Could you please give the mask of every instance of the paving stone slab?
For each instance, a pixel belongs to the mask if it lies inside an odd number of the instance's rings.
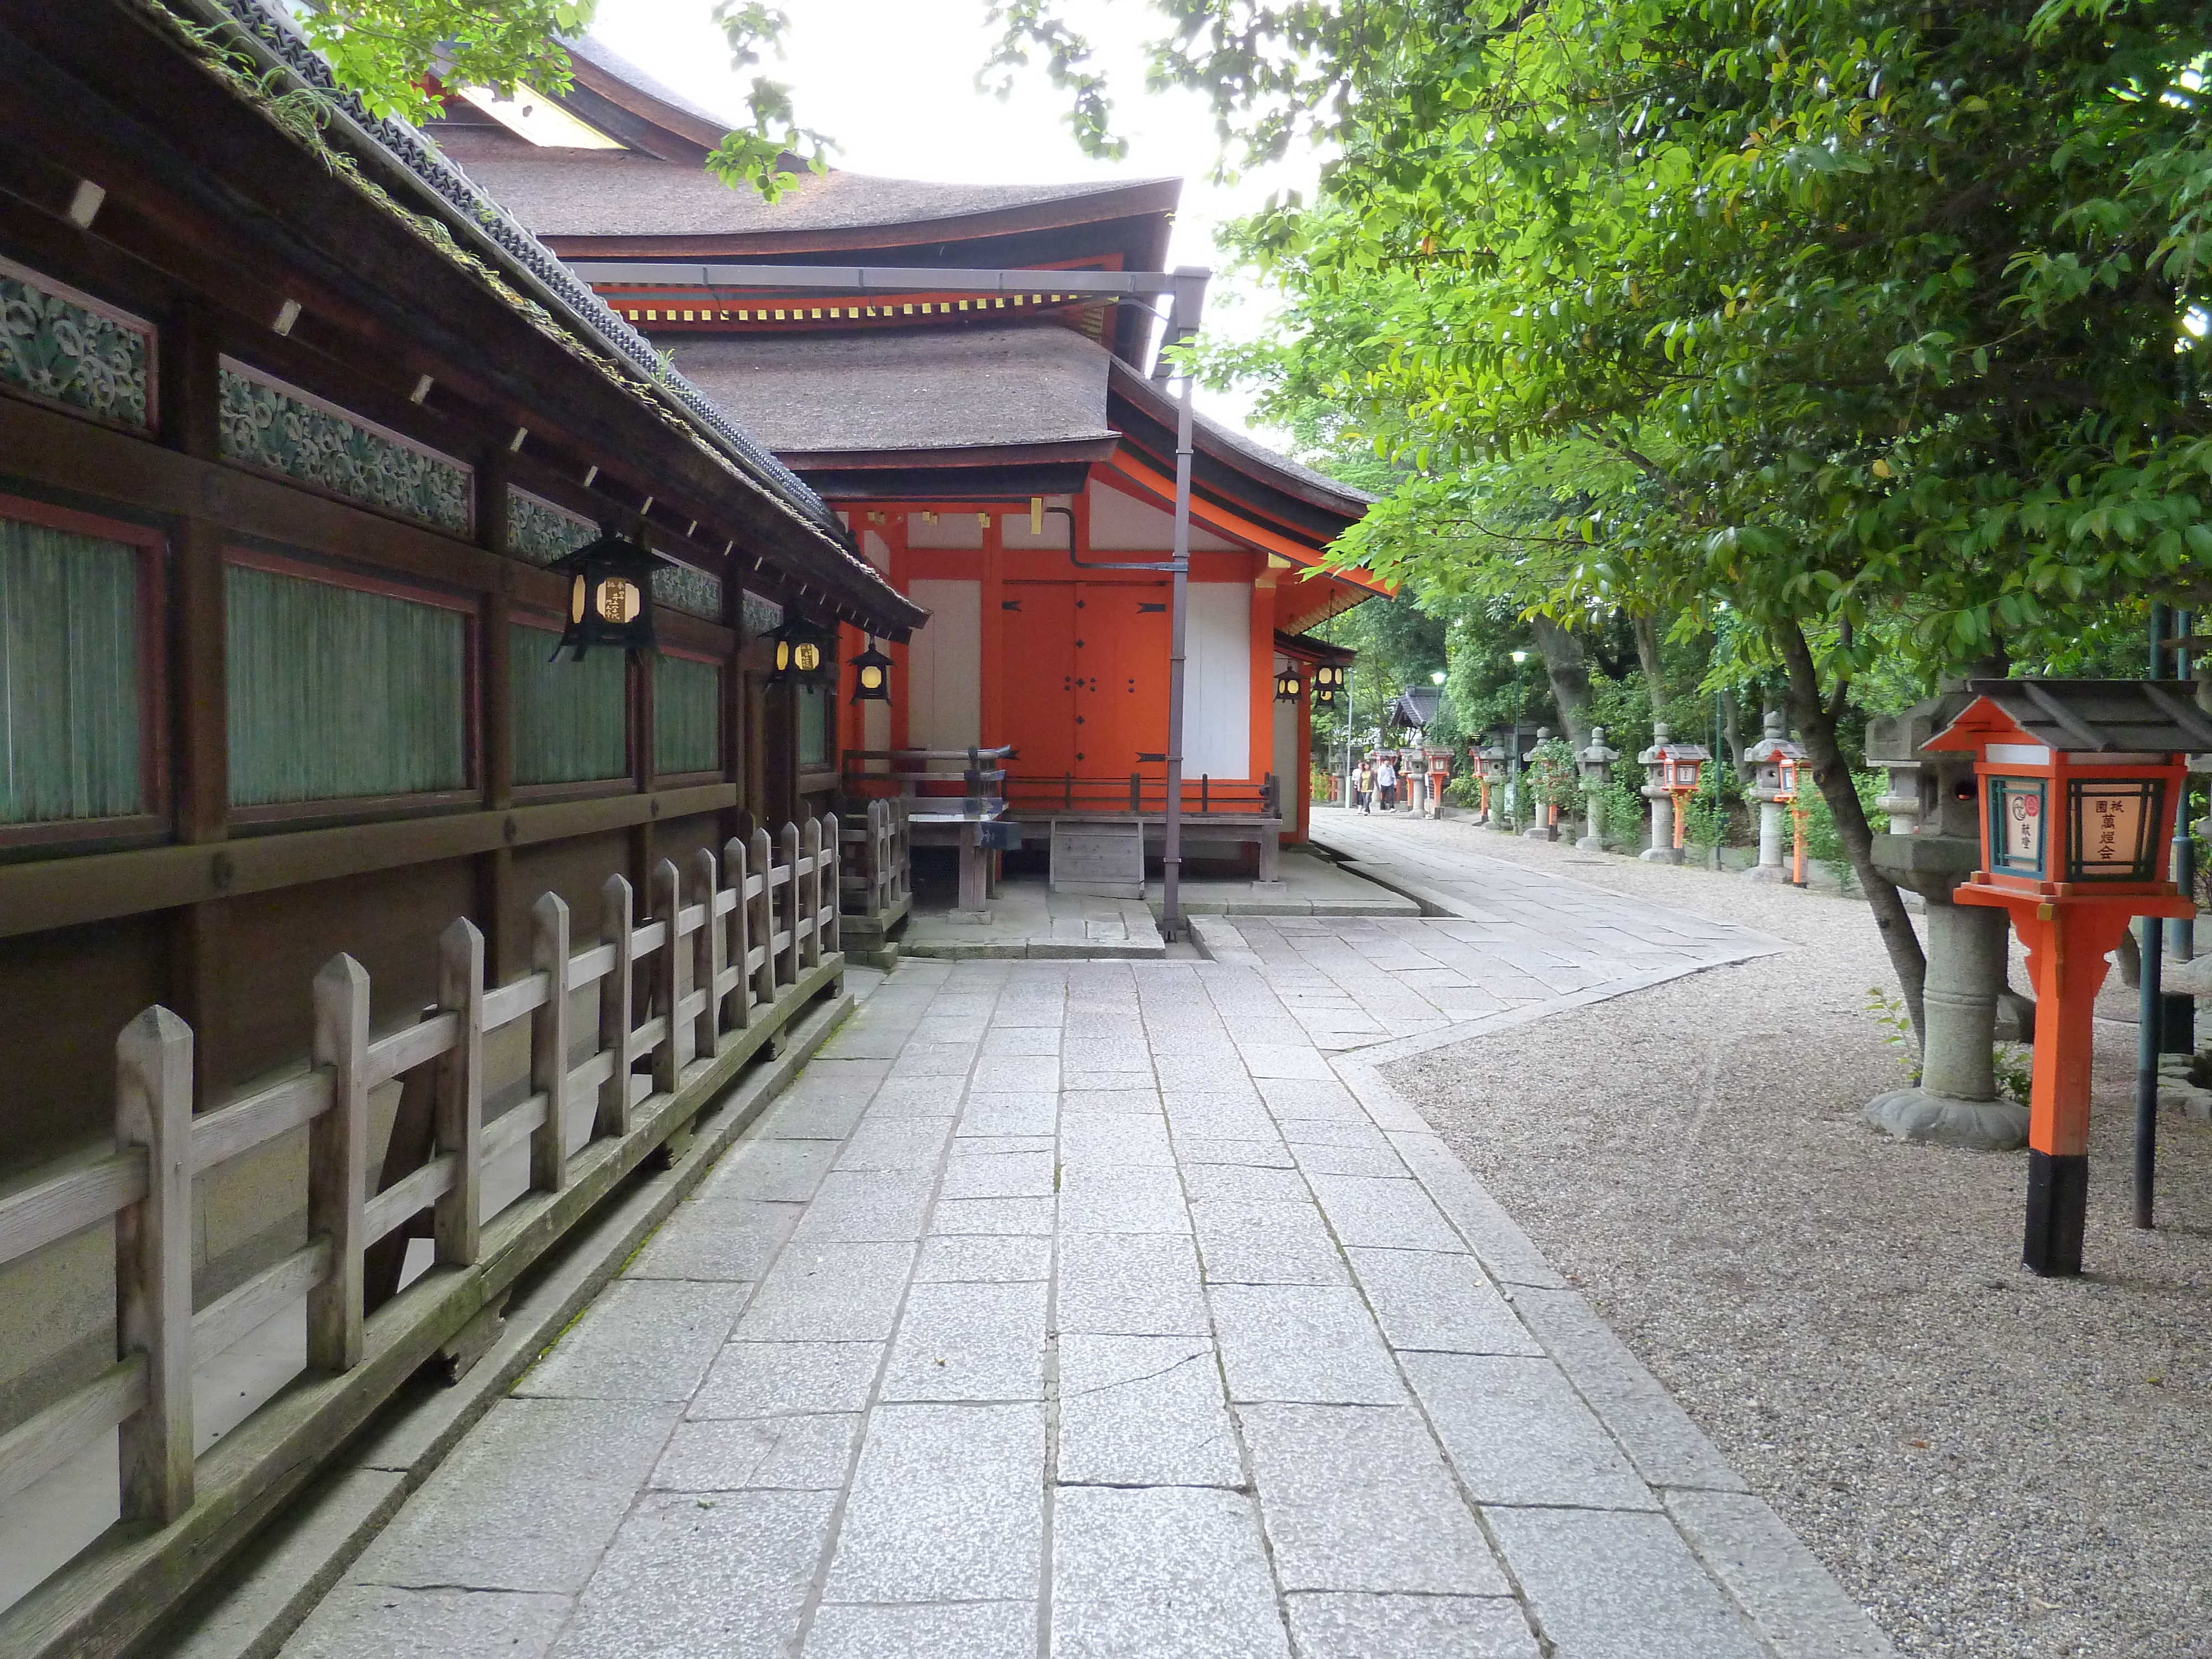
[[[1369,1246],[1446,1253],[1465,1251],[1465,1242],[1433,1203],[1420,1183],[1408,1176],[1379,1178],[1360,1176],[1328,1175],[1308,1169],[1306,1176],[1334,1233],[1346,1247]]]
[[[1050,1198],[1054,1189],[1055,1160],[1051,1150],[1031,1151],[1025,1146],[1007,1146],[999,1138],[963,1139],[945,1166],[939,1190],[944,1199]]]
[[[824,1599],[848,1602],[1032,1599],[1039,1593],[1045,1451],[1043,1408],[1039,1403],[980,1405],[884,1405],[872,1414],[824,1591]]]
[[[1516,1292],[1514,1305],[1520,1317],[1551,1352],[1624,1449],[1643,1479],[1655,1486],[1701,1488],[1740,1493],[1747,1490],[1741,1476],[1673,1397],[1601,1320],[1578,1291],[1526,1286]]]
[[[785,1413],[811,1414],[859,1412],[866,1407],[887,1347],[884,1341],[738,1341],[727,1344],[715,1358],[706,1380],[688,1407],[686,1415],[694,1419],[721,1418],[751,1419]]]
[[[1478,1504],[1563,1504],[1631,1510],[1656,1510],[1658,1502],[1553,1363],[1547,1359],[1407,1352],[1398,1358],[1462,1479]]]
[[[693,1200],[681,1206],[623,1274],[629,1279],[691,1279],[730,1282],[757,1281],[800,1217],[801,1205],[741,1200]]]
[[[1788,1659],[1896,1659],[1896,1648],[1764,1500],[1747,1492],[1694,1491],[1666,1493],[1666,1509],[1705,1564],[1780,1655]]]
[[[915,1277],[917,1283],[995,1283],[1046,1280],[1050,1275],[1054,1242],[1048,1237],[1024,1235],[934,1235],[924,1240]]]
[[[839,1153],[834,1166],[836,1171],[918,1173],[933,1171],[940,1162],[951,1133],[951,1122],[941,1118],[879,1117],[872,1112],[861,1122]]]
[[[732,1655],[778,1653],[795,1634],[808,1588],[830,1528],[836,1498],[830,1492],[777,1491],[706,1494],[651,1493],[641,1498],[582,1596],[553,1651],[557,1659],[725,1659]]]
[[[1520,1301],[1509,1304],[1468,1255],[1363,1248],[1347,1250],[1356,1277],[1390,1346],[1396,1349],[1485,1354],[1541,1355],[1545,1349],[1514,1311]]]
[[[833,1244],[902,1243],[920,1239],[936,1184],[933,1175],[873,1170],[834,1170],[827,1176],[792,1236],[790,1248],[794,1250],[813,1249]]]
[[[963,1076],[929,1076],[888,1078],[867,1104],[866,1115],[872,1121],[893,1117],[956,1117],[959,1113],[964,1086]]]
[[[1055,1492],[1051,1651],[1056,1659],[1287,1659],[1291,1653],[1252,1501],[1247,1495],[1203,1488],[1066,1487]]]
[[[625,1279],[609,1286],[551,1350],[515,1384],[517,1395],[681,1402],[690,1399],[736,1321],[752,1285]]]
[[[1250,1456],[1279,1581],[1285,1589],[1488,1595],[1508,1594],[1509,1586],[1419,1413],[1409,1407],[1239,1405],[1236,1415]]]
[[[447,1588],[572,1594],[582,1589],[672,1431],[679,1410],[677,1406],[597,1401],[509,1400],[499,1401],[370,1547],[351,1576],[362,1582],[419,1589]]]
[[[1352,1287],[1294,1285],[1215,1285],[1207,1287],[1232,1401],[1267,1402],[1398,1405],[1407,1398],[1397,1370],[1357,1290]]]
[[[282,1650],[283,1659],[450,1659],[456,1654],[499,1654],[505,1659],[540,1659],[550,1651],[573,1605],[567,1595],[447,1589],[411,1590],[373,1584],[346,1583],[336,1588]]]
[[[1602,1510],[1487,1506],[1485,1516],[1531,1606],[1536,1625],[1560,1659],[1767,1659],[1766,1651],[1741,1613],[1729,1605],[1665,1515]]]
[[[837,1140],[763,1139],[739,1142],[700,1186],[697,1200],[804,1202],[812,1197],[820,1182],[835,1163],[840,1151]]]
[[[971,1093],[961,1110],[957,1133],[960,1137],[1052,1136],[1057,1126],[1060,1109],[1056,1093],[1031,1091],[1009,1094]]]
[[[1300,1659],[1539,1659],[1540,1649],[1517,1603],[1510,1598],[1302,1592],[1285,1598]]]
[[[1059,1056],[1062,1044],[1060,1024],[1062,1004],[1057,1001],[1012,1009],[1003,998],[981,1042],[980,1054],[982,1062],[1006,1056]]]
[[[1442,1141],[1432,1134],[1392,1133],[1389,1140],[1483,1262],[1492,1277],[1510,1285],[1564,1289],[1566,1282],[1518,1226]]]
[[[1058,1479],[1064,1484],[1242,1486],[1245,1477],[1224,1400],[1218,1364],[1212,1343],[1203,1336],[1113,1336],[1066,1333],[1059,1340]]]
[[[928,1216],[931,1235],[1030,1235],[1048,1237],[1053,1231],[1057,1200],[1052,1197],[939,1199]]]
[[[1183,1183],[1192,1205],[1195,1226],[1200,1203],[1220,1200],[1311,1206],[1311,1194],[1297,1169],[1240,1163],[1189,1162],[1183,1168]]]
[[[1121,1169],[1087,1164],[1066,1168],[1061,1174],[1059,1201],[1060,1226],[1073,1231],[1138,1233],[1184,1233],[1191,1225],[1177,1173],[1172,1169],[1149,1168]]]
[[[752,1489],[839,1491],[846,1483],[862,1419],[855,1413],[686,1421],[677,1425],[649,1481],[657,1489],[696,1492]]]
[[[1210,1285],[1348,1285],[1351,1278],[1342,1255],[1310,1197],[1271,1200],[1197,1196],[1188,1207],[1206,1282]]]
[[[1059,1239],[1055,1314],[1059,1331],[1113,1335],[1208,1335],[1212,1328],[1194,1244],[1187,1236],[1087,1233],[1068,1231]]]
[[[734,1329],[733,1339],[748,1341],[866,1341],[889,1339],[916,1249],[905,1243],[803,1243],[795,1237],[781,1253]]]
[[[802,1652],[802,1659],[1036,1659],[1039,1612],[1035,1601],[981,1601],[960,1603],[851,1606],[826,1602],[818,1608]]]
[[[1068,1165],[1100,1164],[1122,1168],[1171,1167],[1176,1161],[1165,1118],[1157,1114],[1092,1114],[1072,1115],[1060,1130],[1059,1146],[1060,1159]]]
[[[1042,1400],[1048,1287],[1041,1282],[991,1283],[917,1283],[910,1288],[879,1397],[890,1401]]]
[[[1188,1176],[1192,1168],[1201,1165],[1246,1165],[1288,1170],[1296,1168],[1288,1147],[1270,1127],[1264,1135],[1225,1137],[1186,1132],[1179,1126],[1173,1130],[1173,1141],[1177,1156]]]

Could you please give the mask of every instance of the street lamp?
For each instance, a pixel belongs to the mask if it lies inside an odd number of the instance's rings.
[[[1433,671],[1431,677],[1433,684],[1441,688],[1445,683],[1448,675],[1443,670]]]
[[[1516,666],[1526,663],[1529,653],[1525,650],[1520,650],[1516,649],[1510,653],[1510,659]]]

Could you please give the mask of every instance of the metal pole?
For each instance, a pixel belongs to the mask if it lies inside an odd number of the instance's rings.
[[[2190,826],[2191,781],[2185,772],[2182,781],[2172,841],[2171,875],[2183,897],[2194,901],[2196,890],[2195,844]],[[2194,956],[2194,921],[2187,918],[2175,918],[2166,924],[2167,952],[2177,961],[2187,963]],[[2191,660],[2186,647],[2178,645],[2171,658],[2172,678],[2181,682],[2193,678]],[[2185,639],[2191,633],[2193,612],[2177,610],[2172,619],[2172,633],[2177,640]]]
[[[1172,568],[1171,638],[1165,814],[1164,830],[1162,936],[1168,942],[1180,941],[1187,933],[1180,902],[1182,803],[1188,596],[1189,524],[1194,448],[1194,369],[1186,366],[1181,374],[1177,408],[1177,436]],[[1196,332],[1209,272],[1188,266],[1176,270],[1172,310],[1163,351],[1186,342]]]
[[[2139,921],[2139,1018],[2138,1065],[2135,1099],[2133,1164],[2133,1224],[2147,1230],[2154,1225],[2160,1054],[2161,1051],[2163,931],[2160,920],[2148,916]],[[2155,681],[2163,678],[2169,615],[2167,605],[2154,603],[2150,608],[2150,646],[2148,678]]]

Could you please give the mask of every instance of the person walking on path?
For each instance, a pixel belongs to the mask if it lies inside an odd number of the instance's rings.
[[[1381,758],[1375,777],[1375,784],[1381,795],[1381,807],[1387,812],[1394,809],[1398,780],[1396,770],[1389,757],[1386,754]]]
[[[1362,813],[1371,813],[1373,802],[1374,773],[1370,763],[1363,759],[1356,770],[1356,805]]]

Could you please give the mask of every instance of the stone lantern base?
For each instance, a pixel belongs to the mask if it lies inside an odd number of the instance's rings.
[[[1638,856],[1644,861],[1679,866],[1686,860],[1684,849],[1670,847],[1646,848]]]
[[[1744,879],[1761,883],[1787,883],[1790,878],[1790,866],[1786,865],[1754,864],[1741,872]]]
[[[1935,1095],[1916,1086],[1878,1094],[1862,1111],[1864,1122],[1900,1140],[1937,1144],[1976,1150],[2012,1151],[2027,1144],[2029,1109],[2008,1101],[1955,1099]]]

